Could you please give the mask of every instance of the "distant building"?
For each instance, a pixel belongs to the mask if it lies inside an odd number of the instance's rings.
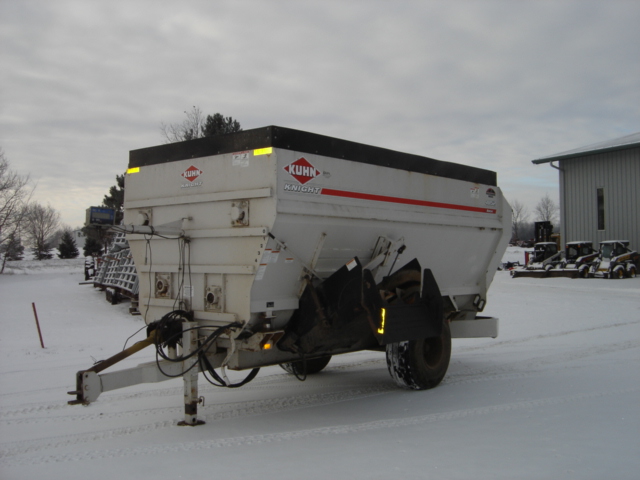
[[[83,232],[79,229],[72,231],[73,237],[73,238],[79,251],[82,256],[83,247],[85,246],[86,238]]]
[[[629,240],[631,249],[640,250],[640,132],[623,137],[533,160],[534,165],[548,163],[559,171],[561,234],[562,242],[585,240],[593,241],[595,246],[602,240]]]

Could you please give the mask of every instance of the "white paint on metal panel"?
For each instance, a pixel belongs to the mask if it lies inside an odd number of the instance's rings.
[[[249,166],[250,151],[246,151],[244,152],[240,152],[232,155],[232,165],[236,167],[238,167],[245,168]]]

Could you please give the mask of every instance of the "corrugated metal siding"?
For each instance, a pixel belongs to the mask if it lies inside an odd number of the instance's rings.
[[[563,241],[590,240],[596,243],[604,240],[621,239],[629,240],[633,249],[640,250],[640,196],[637,191],[640,184],[640,148],[636,148],[560,161],[561,175],[561,187],[562,229]],[[605,231],[599,231],[597,227],[597,191],[600,187],[604,188],[605,202]]]

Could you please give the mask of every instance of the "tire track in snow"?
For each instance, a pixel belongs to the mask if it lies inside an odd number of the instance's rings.
[[[522,344],[537,340],[559,337],[563,336],[640,324],[640,320],[624,322],[581,329],[571,330],[525,337],[517,339],[498,341],[488,344],[477,346],[467,346],[454,348],[454,353],[463,353],[486,350],[505,346]],[[183,393],[183,386],[153,390],[149,392],[110,394],[110,399],[123,399],[174,395]],[[267,388],[273,385],[273,379],[277,377],[280,383],[295,383],[295,377],[289,374],[281,373],[259,377],[243,388],[245,390]],[[357,361],[328,367],[324,371],[340,371],[356,367],[381,364],[386,367],[385,358],[381,353],[381,358]],[[54,391],[58,388],[43,389],[25,392],[14,392],[0,393],[0,397],[7,397],[42,391]],[[63,408],[65,404],[55,404],[59,408]],[[53,404],[46,404],[46,408],[51,408]],[[4,409],[0,407],[0,413]]]
[[[516,345],[544,339],[554,338],[569,335],[622,327],[640,324],[640,320],[637,321],[623,322],[586,328],[582,329],[569,330],[558,332],[537,335],[509,340],[498,341],[488,344],[477,346],[467,346],[456,349],[457,352],[464,353],[474,351],[478,351],[505,346]]]
[[[269,414],[282,410],[330,404],[332,398],[339,402],[392,391],[398,389],[392,384],[382,385],[363,386],[359,388],[339,392],[312,394],[303,394],[272,399],[260,399],[227,403],[213,403],[199,408],[203,418],[207,417],[213,421],[250,415]],[[182,415],[182,404],[176,404],[176,406],[130,410],[115,412],[99,412],[87,414],[58,416],[50,416],[18,418],[0,418],[0,423],[7,425],[27,425],[43,423],[64,422],[64,423],[85,422],[92,420],[108,420],[133,416],[137,417],[161,414],[173,414]],[[17,416],[31,414],[27,411],[12,412]],[[73,410],[73,407],[66,407]]]
[[[22,458],[15,456],[4,463],[8,466],[30,465],[48,463],[75,462],[85,460],[124,458],[145,455],[159,455],[172,453],[207,450],[218,448],[237,447],[267,443],[292,441],[329,435],[341,435],[367,432],[387,428],[400,428],[445,421],[450,421],[472,416],[480,416],[519,410],[539,408],[549,406],[575,403],[603,397],[623,395],[640,392],[640,387],[637,388],[548,398],[451,411],[396,419],[388,419],[362,423],[323,427],[275,433],[250,435],[192,442],[183,442],[176,444],[146,446],[134,448],[122,448],[103,450],[94,450],[64,454]]]
[[[216,412],[210,413],[206,412],[207,407],[201,408],[198,417],[208,423],[241,417],[265,415],[286,411],[330,405],[343,402],[362,399],[398,390],[394,385],[390,384],[335,393],[309,394],[275,399],[250,401],[231,404],[215,405]],[[177,425],[178,420],[167,420],[88,433],[73,434],[47,438],[39,440],[3,443],[0,447],[0,459],[42,450],[86,443],[146,432],[165,428]],[[147,413],[143,411],[131,411],[108,414],[98,414],[82,416],[76,420],[85,421],[98,418],[109,420],[143,414],[151,414],[171,412],[182,415],[182,406],[178,406],[152,410]],[[51,420],[66,423],[76,419],[64,416],[55,418]],[[39,422],[32,422],[29,418],[6,423],[30,424]]]
[[[452,383],[462,380],[482,381],[496,375],[522,373],[520,374],[534,373],[542,370],[549,366],[553,366],[555,370],[573,368],[569,363],[581,359],[632,349],[640,348],[640,340],[632,340],[628,341],[603,344],[598,346],[551,353],[545,352],[536,356],[517,359],[510,358],[508,362],[501,362],[497,359],[494,364],[484,368],[467,370],[462,373],[447,375],[443,383]],[[464,359],[454,361],[465,364]]]
[[[153,397],[183,396],[184,388],[181,383],[180,386],[159,388],[148,391],[131,393],[124,392],[120,393],[108,392],[102,394],[97,402],[108,403]],[[0,418],[22,415],[29,415],[56,410],[61,410],[70,408],[66,402],[44,403],[32,403],[20,408],[9,406],[0,407]],[[284,372],[259,376],[249,384],[242,387],[242,391],[270,389],[276,385],[285,384],[296,384],[301,382],[296,377]],[[347,370],[354,368],[379,365],[384,367],[386,373],[386,361],[384,355],[377,359],[361,360],[328,367],[322,372],[333,372]],[[199,388],[200,394],[207,394],[212,392],[221,393],[231,393],[233,389],[220,388],[201,381]],[[336,383],[315,383],[314,387],[330,386],[336,388],[343,386]],[[46,389],[53,391],[64,391],[64,387]],[[317,375],[309,378],[318,379]]]
[[[578,351],[574,350],[553,354],[546,352],[540,357],[517,360],[512,359],[507,363],[495,363],[489,368],[467,370],[462,373],[448,373],[441,385],[449,385],[472,382],[491,381],[506,375],[520,378],[539,371],[539,367],[561,364],[575,360],[622,350],[640,347],[640,340],[601,345],[595,348],[591,347]],[[45,403],[43,404],[32,404],[23,408],[0,407],[0,423],[6,424],[48,422],[64,417],[49,417],[22,419],[10,418],[70,409],[66,403]],[[151,397],[182,396],[183,386],[161,388],[143,392],[114,394],[110,391],[100,397],[99,403],[107,404]],[[243,387],[243,390],[258,390],[271,389],[282,384],[294,384],[300,382],[292,375],[282,372],[259,377],[250,384]],[[386,360],[382,354],[380,358],[360,360],[328,367],[325,372],[343,371],[361,367],[379,367],[386,372]],[[640,321],[636,321],[599,327],[541,335],[515,340],[501,342],[502,345],[527,342],[533,339],[554,337],[589,331],[623,326],[640,323]],[[119,414],[103,414],[73,415],[65,418],[83,420],[95,418],[113,418],[117,416],[147,414],[157,412],[165,412],[170,413],[178,407],[168,407],[149,411],[144,410],[123,412]],[[200,393],[206,395],[215,391],[215,395],[231,393],[229,389],[222,389],[205,383],[200,385]],[[454,350],[454,361],[457,355],[494,347],[493,344],[482,347],[469,347]],[[313,388],[345,388],[338,382],[313,383]],[[393,385],[380,384],[382,389],[394,389]],[[526,371],[519,370],[524,364]],[[459,362],[464,365],[464,359]],[[312,378],[318,381],[318,376]],[[361,388],[367,388],[366,384]]]
[[[601,345],[595,348],[591,347],[579,351],[573,350],[556,354],[545,353],[539,357],[516,360],[511,359],[508,363],[497,363],[488,368],[468,370],[458,374],[448,373],[442,385],[449,385],[470,382],[490,381],[505,375],[520,376],[536,372],[537,367],[561,364],[575,360],[622,350],[640,347],[640,340]],[[43,404],[32,404],[23,408],[0,407],[0,422],[6,424],[23,423],[24,419],[15,420],[10,418],[69,409],[67,403],[45,403]],[[151,397],[182,396],[183,392],[182,386],[155,389],[143,392],[114,394],[109,391],[98,400],[105,404]],[[292,375],[282,372],[259,377],[250,384],[243,387],[243,390],[259,390],[270,389],[282,384],[294,384],[300,382]],[[534,340],[631,325],[640,323],[640,321],[635,321],[535,336],[520,339],[497,342],[501,345],[524,343]],[[331,373],[361,367],[379,367],[386,372],[386,360],[382,354],[380,358],[353,361],[328,367],[325,371]],[[216,395],[230,393],[230,390],[218,388],[205,383],[200,385],[200,394],[216,393]],[[492,348],[497,344],[491,344],[480,347],[470,347],[455,349],[453,358],[460,354]],[[97,414],[68,416],[72,419],[113,418],[114,414]],[[344,388],[340,383],[324,382],[312,384],[316,388]],[[32,417],[25,422],[32,423],[39,421],[56,421],[50,417],[38,419]],[[133,415],[146,414],[146,411],[130,411],[119,415]],[[168,407],[154,411],[171,412],[175,407]],[[526,372],[518,371],[524,364]],[[389,388],[388,384],[381,388]]]

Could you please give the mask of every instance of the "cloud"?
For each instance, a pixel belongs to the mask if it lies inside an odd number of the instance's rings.
[[[548,192],[557,196],[557,176],[554,170],[530,164],[531,159],[639,131],[640,101],[638,54],[640,10],[633,1],[516,1],[382,1],[264,2],[260,1],[174,2],[75,1],[29,2],[6,0],[0,4],[0,35],[2,70],[0,97],[0,142],[13,165],[39,179],[37,194],[51,201],[72,225],[81,222],[90,197],[96,205],[128,163],[128,151],[161,143],[159,123],[179,122],[194,104],[207,113],[220,112],[238,119],[245,128],[280,125],[496,170],[503,187],[531,204]]]

